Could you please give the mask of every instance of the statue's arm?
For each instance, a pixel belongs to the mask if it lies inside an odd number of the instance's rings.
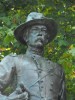
[[[61,67],[61,71],[59,72],[61,72],[60,85],[60,90],[58,100],[66,100],[66,91],[65,78],[65,74],[62,68]]]
[[[0,63],[0,91],[2,91],[6,88],[7,84],[8,86],[12,80],[11,78],[16,68],[14,62],[13,58],[12,57],[8,55],[8,56],[5,57]]]
[[[9,55],[5,57],[0,63],[0,100],[28,100],[28,93],[26,91],[22,91],[22,89],[21,88],[17,88],[16,86],[16,88],[13,92],[13,94],[12,92],[9,96],[3,95],[2,91],[12,82],[12,77],[14,77],[14,73],[16,70],[16,68],[14,56],[11,56]],[[16,58],[16,57],[15,56],[15,58]]]
[[[10,57],[9,55],[5,57],[0,63],[0,100],[7,100],[7,96],[3,95],[2,92],[10,83],[11,82],[11,78],[13,74],[15,69],[14,62],[11,56]]]

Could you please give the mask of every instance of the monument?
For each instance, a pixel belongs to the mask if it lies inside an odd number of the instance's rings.
[[[33,12],[29,14],[25,23],[18,26],[14,32],[14,34],[17,40],[23,44],[28,46],[26,53],[27,54],[22,54],[18,55],[14,54],[10,54],[3,58],[3,59],[0,63],[0,100],[66,100],[65,89],[65,79],[63,70],[61,66],[43,57],[44,47],[47,44],[53,40],[57,34],[57,25],[54,20],[46,17],[43,14],[35,12]],[[12,83],[14,83],[13,87],[14,91],[7,96],[8,95],[3,94],[3,90]]]

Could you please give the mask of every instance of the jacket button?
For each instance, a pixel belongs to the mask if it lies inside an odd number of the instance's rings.
[[[41,88],[44,88],[42,85]]]
[[[39,70],[39,73],[43,72],[41,71],[43,70]]]
[[[53,91],[53,89],[48,89],[51,91]]]

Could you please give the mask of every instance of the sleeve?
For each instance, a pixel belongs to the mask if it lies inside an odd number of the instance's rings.
[[[12,77],[15,70],[14,60],[13,57],[12,57],[9,55],[5,57],[0,63],[0,90],[1,92],[5,89],[8,84],[9,86],[10,81],[11,83],[12,78],[10,77]]]
[[[60,89],[58,97],[58,100],[66,100],[66,90],[65,79],[65,75],[63,69],[61,67],[61,74],[60,85]]]

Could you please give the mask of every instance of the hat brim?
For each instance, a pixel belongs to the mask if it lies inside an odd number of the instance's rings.
[[[14,34],[17,40],[23,44],[26,44],[26,42],[24,38],[25,34],[24,36],[26,30],[31,26],[36,25],[45,25],[47,28],[50,35],[49,40],[50,43],[55,37],[57,33],[57,26],[56,22],[52,19],[46,18],[43,19],[35,19],[22,24],[15,29]]]

